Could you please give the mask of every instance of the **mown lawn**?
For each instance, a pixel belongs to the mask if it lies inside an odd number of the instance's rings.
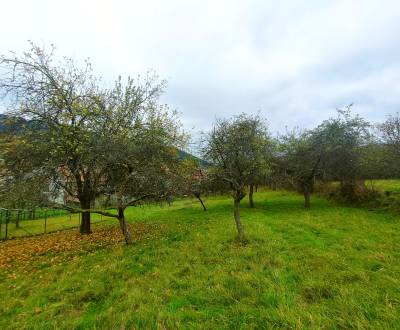
[[[118,329],[175,329],[179,328],[208,329],[271,329],[275,328],[324,329],[354,328],[363,329],[400,329],[400,217],[393,214],[333,205],[322,199],[313,199],[312,210],[303,210],[301,196],[287,192],[262,192],[255,195],[256,209],[248,209],[247,201],[243,201],[242,216],[250,243],[244,246],[236,244],[231,201],[227,196],[205,200],[209,210],[205,213],[194,200],[183,200],[162,208],[154,206],[129,209],[128,216],[133,226],[147,229],[137,235],[137,243],[127,248],[120,239],[113,244],[94,246],[87,250],[49,251],[28,261],[11,263],[12,267],[0,270],[0,329],[28,329],[75,328]],[[115,220],[110,220],[111,226],[103,225],[106,230],[116,226]],[[6,246],[0,243],[0,250]]]

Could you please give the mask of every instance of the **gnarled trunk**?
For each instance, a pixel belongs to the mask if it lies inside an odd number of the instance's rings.
[[[92,203],[94,199],[94,196],[91,184],[89,172],[84,173],[87,176],[83,176],[82,172],[70,169],[74,174],[77,187],[77,193],[80,204],[82,210],[87,210],[91,208]],[[90,212],[83,211],[81,215],[80,233],[83,235],[91,233],[91,216]]]
[[[238,238],[239,240],[243,240],[244,238],[244,229],[243,225],[241,221],[240,214],[240,201],[241,199],[237,197],[235,197],[234,200],[234,217],[238,233]]]
[[[80,233],[83,235],[90,234],[91,232],[91,216],[90,212],[82,212],[81,216]],[[88,201],[85,199],[83,200],[81,200],[81,207],[83,210],[90,209],[90,201]]]
[[[90,234],[91,232],[91,219],[90,212],[82,212],[80,228],[80,233],[83,235]]]
[[[133,243],[131,234],[128,226],[125,220],[124,213],[124,209],[121,207],[119,207],[118,210],[118,219],[120,226],[122,232],[124,236],[126,244],[129,245]]]
[[[250,208],[254,208],[254,202],[253,197],[254,189],[254,185],[252,184],[250,184],[249,193],[249,204]]]

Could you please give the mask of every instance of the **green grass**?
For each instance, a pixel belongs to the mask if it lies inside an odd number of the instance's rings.
[[[249,209],[247,201],[242,202],[242,217],[249,243],[245,246],[236,244],[231,199],[225,196],[205,200],[209,210],[205,213],[194,200],[180,200],[171,207],[150,206],[129,209],[127,214],[134,227],[136,221],[164,225],[167,231],[153,239],[140,240],[132,246],[119,245],[100,249],[55,263],[45,262],[39,258],[28,265],[17,267],[10,272],[3,271],[0,283],[0,329],[50,329],[54,328],[137,329],[261,329],[287,328],[308,329],[400,329],[400,222],[397,215],[354,208],[334,206],[323,199],[312,199],[312,210],[304,210],[301,196],[287,192],[263,192],[255,194],[256,209]]]
[[[372,186],[376,188],[384,191],[388,191],[396,193],[400,193],[400,180],[391,180],[387,179],[389,180],[373,180],[369,182]]]

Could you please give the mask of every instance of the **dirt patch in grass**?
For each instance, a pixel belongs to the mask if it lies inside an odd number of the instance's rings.
[[[0,243],[0,269],[8,269],[19,265],[23,265],[29,263],[33,259],[40,257],[47,257],[59,259],[66,256],[77,255],[110,246],[125,244],[124,239],[118,226],[102,225],[104,226],[97,226],[90,235],[80,235],[76,229],[42,235],[38,236],[22,238],[18,238]],[[138,242],[158,236],[164,229],[164,225],[154,224],[136,223],[130,226],[134,242]]]

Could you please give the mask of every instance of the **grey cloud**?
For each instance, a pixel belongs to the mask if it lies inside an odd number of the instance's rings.
[[[209,128],[216,117],[224,117],[244,112],[261,112],[269,121],[272,132],[294,126],[311,127],[335,113],[335,108],[355,101],[355,110],[371,121],[383,120],[386,114],[398,111],[400,86],[400,62],[398,41],[400,37],[400,3],[396,1],[339,0],[335,1],[202,1],[196,2],[179,0],[163,1],[60,1],[33,1],[7,2],[1,15],[0,28],[10,33],[2,35],[1,54],[11,50],[24,51],[27,46],[27,39],[56,44],[60,53],[80,59],[90,57],[97,71],[109,82],[119,75],[134,75],[153,69],[170,82],[162,101],[181,111],[183,124],[195,134]]]

